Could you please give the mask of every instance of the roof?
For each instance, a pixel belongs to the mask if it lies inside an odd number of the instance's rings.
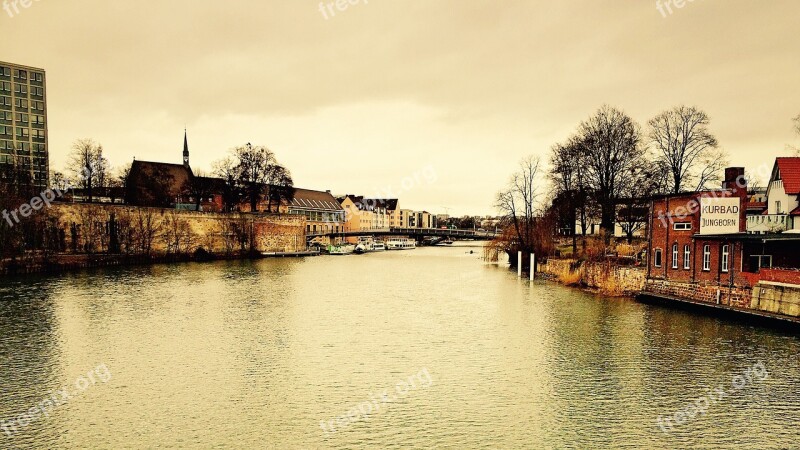
[[[799,206],[793,210],[789,213],[789,215],[796,216],[800,216],[800,206]]]
[[[171,177],[170,182],[171,189],[175,192],[180,192],[193,176],[191,169],[179,164],[164,163],[134,160],[131,167],[129,178],[138,179],[143,176],[155,176],[165,178],[161,181],[168,181],[165,179]]]
[[[775,160],[780,174],[780,178],[783,182],[785,192],[790,195],[796,195],[800,194],[800,157],[780,157]]]
[[[224,192],[227,188],[227,184],[225,180],[221,178],[213,177],[206,177],[198,176],[194,178],[207,186],[208,186],[210,191],[216,194]]]
[[[334,211],[338,211],[343,209],[341,205],[331,193],[326,191],[325,192],[299,188],[295,188],[294,197],[290,205],[293,208],[299,208],[315,210]]]
[[[750,202],[746,205],[747,210],[757,211],[761,211],[767,209],[767,203],[765,202]]]

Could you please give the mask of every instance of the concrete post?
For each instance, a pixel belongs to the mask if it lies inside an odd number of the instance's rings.
[[[520,251],[518,251],[518,277],[522,278],[522,252]]]
[[[535,254],[531,252],[530,267],[530,281],[533,281],[535,278]]]

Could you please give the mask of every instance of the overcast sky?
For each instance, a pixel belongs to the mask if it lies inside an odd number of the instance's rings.
[[[249,142],[268,146],[291,171],[298,187],[368,195],[390,191],[401,198],[401,207],[462,215],[494,213],[493,198],[526,154],[548,155],[551,145],[568,137],[578,124],[604,103],[619,107],[642,124],[663,109],[684,103],[701,107],[712,117],[712,129],[734,164],[754,168],[788,152],[787,144],[798,144],[790,119],[800,113],[800,1],[695,0],[662,15],[651,0],[580,1],[365,0],[324,17],[318,0],[162,0],[40,0],[12,17],[0,10],[0,60],[45,68],[47,77],[51,166],[57,170],[65,166],[70,145],[76,138],[91,137],[102,143],[113,166],[137,159],[180,163],[184,125],[188,130],[193,169],[207,170],[232,147]]]

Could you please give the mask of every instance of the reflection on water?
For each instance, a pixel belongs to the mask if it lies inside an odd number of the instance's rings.
[[[114,375],[11,437],[0,432],[0,448],[244,447],[263,448],[443,447],[448,448],[724,448],[792,448],[800,421],[800,340],[785,333],[617,299],[600,298],[550,283],[521,281],[503,267],[483,264],[468,248],[454,247],[342,257],[125,268],[52,278],[36,277],[0,282],[0,419],[10,419],[38,404],[49,393],[104,363]],[[667,434],[658,429],[657,417],[668,417],[760,361],[770,376],[732,394]],[[351,409],[425,368],[434,382],[331,434],[319,423],[345,417]]]

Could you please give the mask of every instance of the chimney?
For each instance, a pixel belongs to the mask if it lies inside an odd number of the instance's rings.
[[[725,177],[722,188],[727,189],[732,191],[737,194],[746,195],[748,184],[745,175],[745,168],[741,167],[731,167],[725,169]]]

